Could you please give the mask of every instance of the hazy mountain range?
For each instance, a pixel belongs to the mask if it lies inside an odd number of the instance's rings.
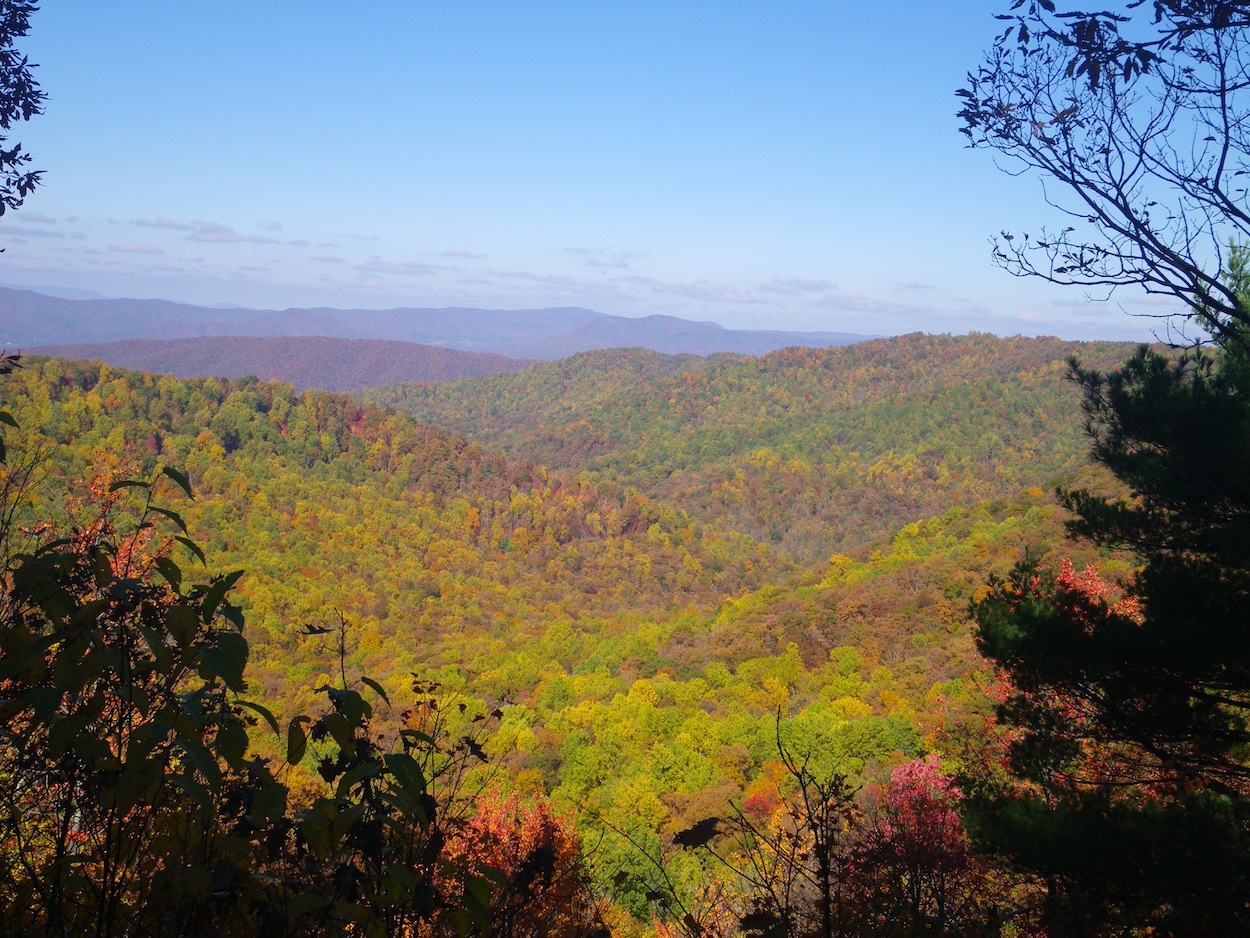
[[[787,346],[825,347],[846,345],[876,336],[849,333],[727,329],[715,323],[657,315],[635,318],[608,315],[581,308],[513,310],[395,308],[387,310],[342,310],[327,308],[273,310],[203,307],[158,300],[55,297],[27,290],[0,288],[0,347],[30,351],[39,346],[113,342],[129,339],[180,339],[229,336],[318,336],[339,338],[396,340],[524,359],[557,359],[595,348],[640,347],[668,354],[711,354],[725,351],[757,356]]]

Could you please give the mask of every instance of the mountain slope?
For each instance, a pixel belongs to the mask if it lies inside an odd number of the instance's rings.
[[[454,385],[406,387],[513,448],[514,456],[348,397],[247,380],[182,380],[60,360],[30,359],[0,383],[0,408],[15,414],[8,465],[47,471],[33,510],[13,526],[40,535],[35,520],[90,521],[97,506],[138,495],[105,483],[172,465],[187,470],[197,494],[191,502],[166,483],[157,502],[179,512],[208,553],[209,570],[245,569],[238,588],[254,647],[247,695],[287,717],[315,707],[315,689],[370,674],[396,703],[374,714],[387,729],[410,717],[412,700],[448,719],[453,738],[498,713],[498,728],[480,750],[505,790],[546,793],[577,818],[601,889],[645,923],[654,913],[654,859],[673,846],[673,833],[744,804],[779,806],[788,789],[777,749],[826,755],[853,786],[885,780],[893,766],[935,749],[950,764],[985,758],[974,732],[991,709],[966,610],[986,580],[1025,556],[1127,564],[1063,542],[1062,513],[1044,487],[1024,487],[1056,465],[1086,484],[1104,484],[1085,463],[1061,356],[1076,350],[1091,364],[1113,363],[1126,349],[1027,339],[915,337],[832,352],[787,351],[763,358],[671,356],[617,350]],[[727,528],[780,522],[783,512],[813,508],[816,522],[854,549],[801,574],[787,557]],[[664,877],[694,896],[703,881],[683,850]],[[680,497],[717,524],[627,487],[630,478]],[[91,466],[103,475],[68,500],[57,496]],[[282,740],[257,724],[256,735],[281,765]],[[906,517],[910,499],[943,504],[935,514]],[[345,623],[345,673],[331,640],[339,618]],[[526,450],[559,458],[565,469],[536,466]],[[942,732],[971,712],[972,735]],[[205,573],[181,554],[188,577]],[[838,511],[870,504],[877,514]]]
[[[584,471],[681,507],[713,528],[741,532],[809,562],[873,541],[913,519],[1035,486],[1043,486],[1087,463],[1077,390],[1064,380],[1066,358],[1079,354],[1090,366],[1111,367],[1133,348],[1124,343],[1075,343],[1052,339],[928,336],[918,334],[834,349],[786,349],[761,357],[669,358],[635,350],[592,352],[522,372],[443,385],[407,385],[370,392],[370,397],[489,445],[565,470]]]
[[[447,381],[519,370],[536,362],[486,353],[476,353],[414,343],[374,339],[342,339],[319,337],[217,337],[184,339],[136,339],[105,343],[87,343],[30,349],[30,353],[83,360],[98,359],[116,367],[159,373],[171,373],[180,378],[218,376],[237,379],[251,374],[265,380],[287,381],[299,389],[309,388],[337,392],[355,391],[395,382],[422,381]]]
[[[402,676],[417,665],[461,661],[463,642],[511,639],[553,622],[610,621],[694,607],[713,608],[726,597],[789,574],[794,565],[743,537],[705,530],[685,514],[609,483],[594,484],[544,470],[523,459],[510,459],[408,417],[324,392],[294,393],[289,385],[215,379],[183,380],[55,359],[32,358],[0,384],[0,408],[14,413],[22,432],[6,434],[15,466],[29,453],[40,465],[50,455],[47,483],[54,490],[94,469],[109,478],[150,475],[158,464],[184,468],[196,488],[196,498],[175,507],[204,539],[210,565],[247,568],[250,576],[241,588],[257,644],[257,673],[274,694],[300,684],[309,669],[322,668],[317,649],[292,624],[323,620],[339,608],[359,625],[359,662],[369,673]],[[71,515],[85,508],[82,494],[69,508]]]

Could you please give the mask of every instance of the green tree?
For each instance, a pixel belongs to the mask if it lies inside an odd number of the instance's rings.
[[[152,481],[95,479],[64,530],[43,520],[28,532],[14,524],[15,513],[0,503],[0,880],[0,932],[35,936],[236,934],[315,935],[401,935],[421,926],[436,935],[486,927],[491,885],[474,866],[450,883],[436,880],[448,834],[462,822],[470,800],[456,793],[472,759],[481,759],[481,742],[441,717],[455,705],[433,702],[425,686],[420,717],[406,718],[399,733],[384,737],[372,723],[374,708],[362,688],[388,703],[380,686],[366,678],[350,681],[340,652],[340,681],[315,688],[327,703],[322,713],[289,721],[284,762],[259,758],[249,728],[263,720],[276,734],[280,726],[266,707],[245,697],[249,651],[240,610],[228,600],[240,572],[194,582],[175,559],[175,549],[204,561],[180,514],[158,501],[158,484],[192,496],[187,477],[163,467]],[[0,498],[21,498],[25,486],[3,484]],[[300,782],[306,760],[316,763],[315,778]],[[11,477],[0,461],[0,481]]]
[[[992,843],[1047,879],[1051,922],[1184,916],[1200,906],[1223,928],[1231,928],[1242,913],[1250,796],[1250,640],[1243,615],[1250,597],[1250,393],[1240,345],[1231,343],[1216,354],[1201,350],[1171,355],[1143,348],[1118,371],[1105,375],[1072,364],[1072,376],[1081,385],[1094,456],[1129,489],[1130,498],[1115,498],[1076,490],[1061,494],[1073,517],[1068,530],[1101,548],[1131,551],[1140,566],[1130,582],[1117,589],[1091,570],[1046,571],[1027,561],[993,587],[976,609],[979,647],[1001,669],[1009,685],[999,716],[1023,730],[1010,751],[1013,768],[1030,784],[994,806],[981,828]],[[1088,851],[1081,843],[1107,845],[1108,851]]]

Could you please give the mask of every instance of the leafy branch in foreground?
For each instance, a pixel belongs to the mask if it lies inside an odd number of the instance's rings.
[[[1250,54],[1250,16],[1244,2],[1127,1],[1090,11],[1056,9],[1051,0],[1019,0],[1000,18],[1009,24],[960,91],[962,130],[971,146],[1000,153],[1008,173],[1041,175],[1046,201],[1068,219],[1064,227],[1032,236],[1004,233],[996,243],[993,260],[1013,274],[1090,287],[1136,285],[1184,304],[1180,318],[1193,320],[1202,331],[1241,343],[1250,314],[1242,296],[1220,274],[1227,266],[1230,242],[1250,238],[1250,136]]]

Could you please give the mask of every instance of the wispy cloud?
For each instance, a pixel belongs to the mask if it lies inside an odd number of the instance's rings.
[[[513,284],[527,282],[535,286],[528,293],[542,302],[555,296],[563,300],[596,301],[632,301],[636,298],[623,288],[619,277],[605,278],[600,276],[582,277],[560,274],[545,274],[523,270],[493,270],[486,273],[491,276],[509,281]],[[510,285],[500,287],[510,294],[522,287]]]
[[[461,250],[446,250],[439,252],[440,256],[451,258],[476,259],[480,259],[488,257],[490,255]]]
[[[598,257],[590,257],[585,260],[585,263],[590,266],[603,269],[629,269],[631,265],[629,260],[623,257],[610,257],[606,258]]]
[[[171,230],[186,231],[195,230],[193,225],[181,222],[162,216],[157,216],[150,219],[131,219],[129,224],[144,227],[150,227]]]
[[[261,230],[273,232],[281,231],[283,228],[283,223],[276,221],[261,222],[258,226]]]
[[[32,212],[26,211],[19,214],[20,221],[27,223],[34,223],[57,224],[57,219],[40,212]]]
[[[277,239],[257,234],[251,234],[239,233],[228,227],[214,225],[211,229],[201,230],[186,236],[186,240],[209,243],[236,243],[243,242],[269,244],[278,243]]]
[[[345,263],[345,258],[331,255],[326,255],[313,255],[309,256],[309,259],[316,262],[325,263]]]
[[[725,285],[718,285],[706,280],[699,280],[690,282],[668,281],[639,276],[621,277],[620,281],[636,284],[658,294],[712,302],[736,304],[752,304],[768,302],[768,298],[760,293]]]
[[[594,287],[597,281],[560,274],[540,274],[532,271],[514,270],[490,271],[495,276],[511,279],[528,280],[549,285],[569,287]]]
[[[117,253],[136,254],[161,255],[165,253],[161,248],[147,244],[130,242],[118,244],[109,245],[109,250]]]
[[[646,256],[638,252],[620,250],[611,248],[566,247],[565,251],[572,254],[585,256],[584,264],[603,270],[621,269],[630,269],[632,261],[639,259]]]
[[[418,276],[448,269],[444,266],[426,264],[413,262],[401,263],[394,263],[383,261],[379,259],[373,259],[361,264],[353,265],[352,269],[368,273],[410,275]]]
[[[65,238],[64,233],[54,230],[34,228],[29,228],[17,225],[4,224],[0,224],[0,233],[10,235],[49,238]]]
[[[566,247],[564,250],[568,253],[583,255],[608,255],[620,257],[627,259],[640,259],[645,256],[642,252],[638,252],[621,250],[610,247],[597,248],[583,247]]]
[[[858,294],[839,293],[829,295],[813,301],[808,305],[819,308],[829,308],[849,312],[884,314],[933,314],[936,308],[928,305],[901,303]]]
[[[828,293],[836,290],[836,284],[826,279],[800,278],[779,278],[760,284],[759,289],[765,292],[789,295],[801,295],[815,293]]]
[[[158,216],[150,219],[131,219],[131,225],[176,231],[191,232],[184,237],[188,240],[209,243],[235,243],[239,242],[260,243],[279,243],[274,239],[263,235],[242,233],[238,232],[232,227],[215,222],[197,219],[190,222],[183,222],[162,216]]]

